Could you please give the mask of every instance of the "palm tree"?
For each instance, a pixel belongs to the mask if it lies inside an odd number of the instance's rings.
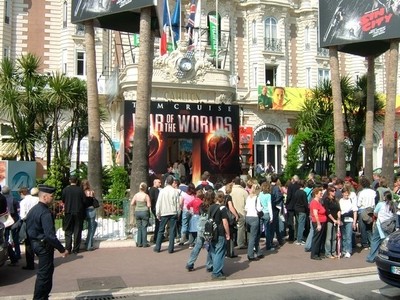
[[[333,105],[334,129],[335,151],[335,171],[336,175],[340,178],[344,178],[346,174],[345,166],[346,164],[345,158],[344,143],[344,132],[342,112],[342,96],[340,84],[339,64],[337,47],[329,47],[330,64],[331,74],[332,87]]]
[[[36,123],[36,116],[40,108],[43,101],[43,93],[47,81],[46,77],[38,73],[41,59],[32,54],[28,53],[17,60],[17,66],[10,59],[4,58],[0,66],[0,99],[1,113],[4,119],[10,122],[11,132],[11,138],[8,142],[12,145],[20,160],[35,160],[35,141],[37,140],[38,132],[35,127]]]
[[[346,136],[346,137],[349,142],[349,154],[350,174],[353,178],[358,176],[359,154],[360,146],[366,133],[367,101],[367,91],[368,79],[366,75],[356,80],[355,85],[350,83],[350,78],[346,76],[341,79],[341,86],[343,105],[343,112]],[[375,93],[372,98],[373,102],[372,121],[380,122],[383,120],[382,111],[384,104]]]
[[[399,40],[392,40],[390,43],[388,67],[387,94],[386,100],[385,117],[384,127],[383,150],[382,173],[387,177],[389,185],[393,187],[394,177],[394,167],[393,163],[394,159],[394,149],[395,151],[394,142],[395,114],[396,92],[398,69],[398,50]]]
[[[332,115],[333,109],[331,83],[326,79],[311,91],[311,97],[306,99],[296,120],[295,129],[299,134],[294,139],[298,138],[302,140],[296,142],[301,144],[300,148],[302,152],[304,166],[314,167],[317,161],[325,161],[325,167],[317,171],[321,173],[322,171],[329,172],[331,167],[330,163],[334,155],[333,132],[333,119]]]
[[[88,119],[88,139],[89,143],[88,166],[88,178],[95,193],[101,199],[102,192],[101,183],[101,160],[101,147],[100,124],[100,116],[97,83],[96,63],[95,44],[95,36],[93,24],[93,20],[85,21],[85,39],[87,62],[87,75]]]
[[[373,176],[373,143],[374,111],[375,87],[375,59],[373,56],[369,56],[368,59],[367,84],[367,100],[366,111],[365,134],[365,156],[364,175],[371,180]]]
[[[136,105],[135,122],[135,131],[133,145],[133,152],[130,187],[131,195],[137,192],[140,182],[147,182],[148,176],[148,153],[149,121],[150,105],[153,67],[152,69],[154,46],[154,36],[151,30],[151,7],[141,9],[140,24],[140,41],[139,56],[140,58],[138,67],[140,71],[138,75],[137,101]]]

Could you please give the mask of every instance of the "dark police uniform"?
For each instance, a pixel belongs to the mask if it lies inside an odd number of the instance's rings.
[[[52,280],[54,269],[54,249],[57,249],[60,253],[64,253],[65,249],[56,236],[53,216],[50,210],[46,204],[42,202],[40,202],[30,210],[26,218],[27,231],[28,237],[32,245],[33,250],[39,259],[39,266],[36,279],[33,299],[48,299],[52,286]],[[39,191],[45,192],[50,194],[54,193],[55,189],[48,186],[39,186]]]

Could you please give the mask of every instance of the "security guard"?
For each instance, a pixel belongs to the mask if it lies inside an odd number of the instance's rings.
[[[36,279],[33,299],[48,299],[52,287],[52,283],[54,268],[54,249],[57,249],[62,255],[62,257],[66,257],[68,254],[64,247],[56,237],[54,221],[53,216],[48,206],[50,205],[53,200],[53,195],[55,191],[55,188],[47,185],[39,185],[39,202],[29,212],[26,218],[27,232],[28,237],[30,240],[33,250],[39,259],[39,266]]]

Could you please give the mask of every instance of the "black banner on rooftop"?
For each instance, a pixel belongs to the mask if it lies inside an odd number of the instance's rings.
[[[140,9],[147,7],[153,7],[153,16],[154,20],[153,24],[155,29],[159,30],[162,22],[158,22],[158,17],[162,17],[162,0],[72,0],[71,19],[72,24],[83,23],[89,20],[94,20],[96,28],[97,27],[105,28],[120,31],[139,33],[140,13]]]
[[[353,0],[319,0],[319,39],[321,47],[338,46],[338,50],[344,52],[363,56],[378,55],[388,50],[391,39],[396,39],[400,37],[400,0],[383,0],[379,1]]]

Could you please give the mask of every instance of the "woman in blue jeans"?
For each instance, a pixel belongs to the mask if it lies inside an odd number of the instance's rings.
[[[264,256],[260,250],[259,244],[260,236],[260,219],[257,213],[262,211],[262,208],[260,200],[258,196],[261,190],[260,184],[256,183],[251,186],[249,197],[247,197],[245,206],[246,216],[246,223],[249,233],[249,238],[247,252],[247,256],[249,261],[255,261]],[[255,250],[257,257],[253,254]]]
[[[91,189],[90,184],[88,180],[82,180],[81,184],[83,191],[84,189],[85,196],[86,218],[88,229],[88,231],[86,241],[86,250],[89,251],[93,251],[95,248],[93,244],[94,239],[94,235],[96,231],[97,227],[96,216],[96,209],[93,204],[95,195],[94,196],[94,191]]]
[[[343,246],[342,249],[342,253],[345,258],[350,258],[352,253],[353,244],[352,243],[353,230],[356,230],[357,218],[357,209],[358,211],[357,202],[357,198],[350,197],[351,190],[346,186],[342,190],[342,197],[339,201],[341,213],[342,223],[341,231],[342,235],[342,242]]]
[[[147,189],[147,184],[143,182],[139,184],[139,192],[134,195],[130,204],[135,207],[135,214],[137,230],[138,230],[137,236],[136,247],[149,247],[149,243],[147,241],[147,228],[149,224],[149,217],[150,217],[149,213],[151,206],[150,196],[146,193]]]
[[[275,250],[272,246],[272,238],[270,237],[271,233],[271,224],[273,220],[273,216],[271,200],[271,192],[270,183],[268,182],[263,182],[261,185],[261,191],[258,196],[260,202],[262,207],[262,210],[264,214],[261,219],[260,226],[261,226],[260,230],[260,234],[264,228],[264,230],[266,241],[266,251],[271,251]]]

